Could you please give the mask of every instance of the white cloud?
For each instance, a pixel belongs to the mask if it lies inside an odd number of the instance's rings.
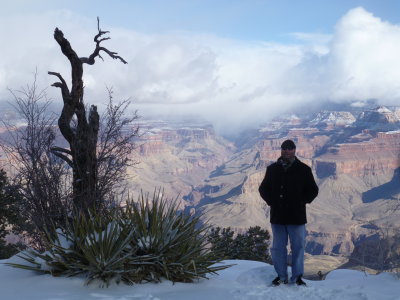
[[[303,91],[315,100],[326,99],[337,101],[364,101],[370,99],[376,99],[384,104],[400,104],[400,51],[400,26],[384,22],[362,8],[356,8],[351,10],[337,23],[334,35],[329,47],[329,53],[323,56],[313,56],[298,66],[295,71],[297,88]]]
[[[287,45],[274,44],[263,41],[255,42],[235,41],[209,35],[190,34],[185,31],[160,35],[145,34],[125,28],[114,28],[103,25],[101,29],[110,30],[111,39],[102,44],[112,51],[116,51],[129,62],[125,65],[102,54],[104,62],[98,59],[94,66],[85,66],[86,103],[98,103],[106,102],[105,85],[112,86],[119,98],[132,98],[134,107],[139,109],[141,114],[145,116],[151,113],[197,113],[203,115],[221,129],[235,131],[249,124],[255,124],[298,104],[316,101],[363,101],[374,98],[385,104],[398,104],[400,95],[400,27],[383,21],[361,8],[357,8],[350,11],[339,20],[332,36],[304,33],[293,33],[299,40],[299,44]],[[12,16],[0,19],[0,34],[7,43],[0,48],[0,100],[9,97],[6,87],[17,88],[31,81],[34,70],[38,68],[40,82],[47,87],[57,79],[47,75],[47,71],[56,71],[62,73],[65,79],[69,80],[69,64],[51,35],[56,26],[61,29],[79,55],[88,56],[94,48],[92,40],[97,28],[96,20],[91,20],[67,11],[59,11],[40,14]],[[53,98],[59,99],[59,91],[54,88],[48,88]]]

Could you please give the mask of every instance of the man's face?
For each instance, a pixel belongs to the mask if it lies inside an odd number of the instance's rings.
[[[288,160],[293,159],[295,156],[296,148],[291,149],[287,148],[281,148],[281,155],[283,159]]]

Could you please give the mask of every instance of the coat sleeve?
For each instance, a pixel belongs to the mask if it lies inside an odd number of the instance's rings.
[[[315,181],[314,177],[312,173],[311,168],[308,167],[307,169],[305,181],[306,182],[304,192],[304,198],[305,203],[310,203],[317,197],[319,190],[319,189]]]
[[[267,168],[264,179],[263,180],[259,188],[259,191],[260,195],[266,203],[270,206],[272,205],[271,192],[271,178],[270,178],[268,170],[270,168]]]

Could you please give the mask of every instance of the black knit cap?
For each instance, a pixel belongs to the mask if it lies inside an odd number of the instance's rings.
[[[290,149],[288,150],[296,149],[296,147],[295,143],[291,140],[286,140],[282,143],[281,148],[282,149]]]

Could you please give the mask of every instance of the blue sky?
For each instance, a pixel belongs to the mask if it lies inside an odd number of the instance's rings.
[[[292,32],[310,32],[326,34],[331,34],[336,23],[348,10],[360,6],[386,21],[396,24],[400,24],[400,1],[396,0],[145,0],[115,0],[111,1],[95,0],[76,1],[44,0],[1,0],[1,15],[20,12],[34,12],[38,13],[48,10],[67,9],[88,17],[95,18],[99,16],[107,23],[148,33],[165,33],[169,31],[182,31],[212,33],[224,37],[247,40],[271,40],[279,42],[288,41]]]
[[[0,101],[9,98],[8,88],[17,88],[31,81],[32,74],[37,67],[40,84],[47,87],[55,80],[47,75],[47,71],[59,71],[68,79],[68,63],[51,36],[56,25],[62,30],[80,56],[88,56],[93,48],[92,39],[96,32],[96,17],[100,16],[102,29],[111,31],[110,40],[103,44],[111,50],[117,51],[130,63],[123,65],[110,59],[100,60],[93,66],[85,68],[86,102],[101,105],[106,97],[105,86],[113,86],[118,98],[132,98],[135,107],[144,115],[161,112],[185,114],[195,112],[203,116],[217,127],[234,130],[259,123],[298,106],[324,101],[353,103],[358,106],[374,98],[380,104],[394,105],[400,102],[400,1],[378,0],[361,1],[351,0],[247,0],[193,0],[101,1],[18,0],[8,1],[0,0],[0,34],[5,42],[0,49],[0,56],[9,58],[0,61]],[[47,91],[52,98],[59,99],[58,91],[52,88]]]

